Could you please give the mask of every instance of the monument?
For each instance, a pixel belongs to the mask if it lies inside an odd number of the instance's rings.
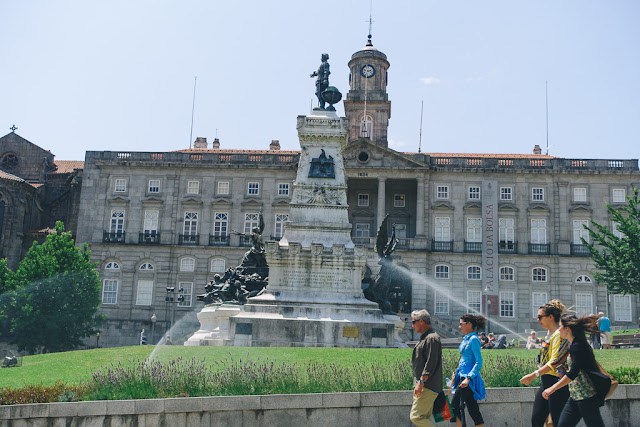
[[[265,255],[269,270],[268,285],[259,295],[248,298],[244,305],[222,303],[205,307],[198,317],[201,322],[201,329],[189,339],[185,345],[282,346],[357,347],[394,347],[401,345],[394,330],[397,317],[384,315],[376,303],[366,299],[361,288],[361,279],[366,260],[366,249],[355,246],[351,239],[352,226],[349,222],[343,150],[348,140],[349,128],[347,119],[338,117],[332,105],[341,99],[340,93],[323,80],[324,94],[323,100],[330,104],[325,110],[323,102],[308,116],[298,116],[297,125],[301,153],[290,206],[289,221],[285,225],[284,235],[279,242],[273,241],[266,242]],[[321,69],[329,69],[324,54]]]

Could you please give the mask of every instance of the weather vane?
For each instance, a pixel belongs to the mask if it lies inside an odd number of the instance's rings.
[[[14,123],[10,129],[14,134],[16,132],[14,131],[18,129],[15,125]]]

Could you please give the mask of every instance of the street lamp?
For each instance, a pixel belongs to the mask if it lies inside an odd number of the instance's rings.
[[[154,335],[155,325],[157,321],[157,316],[153,313],[150,320],[151,320],[152,327],[151,334],[151,342],[153,343],[155,342]]]
[[[98,331],[96,334],[96,348],[99,348],[99,340],[100,334]]]

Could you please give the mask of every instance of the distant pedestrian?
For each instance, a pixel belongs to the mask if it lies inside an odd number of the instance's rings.
[[[547,335],[540,345],[539,368],[535,371],[522,377],[520,381],[523,385],[528,385],[537,378],[541,378],[541,385],[536,394],[531,417],[531,427],[542,427],[550,413],[554,426],[558,425],[560,415],[569,396],[569,391],[567,387],[561,388],[548,400],[542,396],[543,391],[558,382],[560,376],[566,372],[566,363],[568,356],[570,343],[566,340],[561,338],[559,330],[559,322],[565,307],[559,300],[553,300],[539,308],[537,318],[540,325],[548,331]]]
[[[543,392],[543,398],[548,399],[559,389],[569,385],[570,396],[562,411],[558,424],[554,422],[554,426],[563,427],[575,427],[582,418],[587,427],[601,427],[605,426],[599,410],[601,403],[598,399],[594,386],[587,372],[600,370],[595,358],[593,350],[588,344],[585,333],[598,329],[597,316],[587,316],[579,318],[572,314],[566,314],[561,317],[559,330],[562,338],[566,339],[571,343],[570,350],[571,367],[564,377]]]
[[[486,394],[485,385],[480,373],[483,363],[481,352],[480,340],[476,332],[477,329],[484,329],[487,320],[482,315],[464,314],[459,320],[459,328],[464,335],[463,340],[458,349],[461,355],[453,380],[452,387],[454,394],[451,404],[455,421],[457,427],[462,427],[464,419],[464,411],[463,402],[476,426],[484,426],[484,421],[477,402],[485,398]]]
[[[420,340],[413,349],[412,358],[412,365],[414,381],[413,402],[410,414],[410,421],[417,426],[435,426],[431,419],[434,401],[442,389],[442,350],[440,336],[431,327],[431,317],[427,310],[412,311],[412,324],[415,331],[420,334]]]
[[[598,312],[598,318],[597,323],[599,326],[600,333],[600,337],[603,349],[611,349],[611,336],[610,319],[602,312]]]

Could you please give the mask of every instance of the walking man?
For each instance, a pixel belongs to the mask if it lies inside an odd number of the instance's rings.
[[[610,319],[602,312],[598,312],[598,318],[597,322],[599,326],[600,330],[600,336],[603,349],[611,349],[611,338]]]
[[[413,402],[410,415],[411,422],[417,426],[435,427],[431,419],[434,401],[442,389],[442,351],[440,337],[431,327],[431,316],[425,309],[412,312],[412,324],[415,331],[421,335],[419,341],[413,349],[412,360],[414,383]]]

